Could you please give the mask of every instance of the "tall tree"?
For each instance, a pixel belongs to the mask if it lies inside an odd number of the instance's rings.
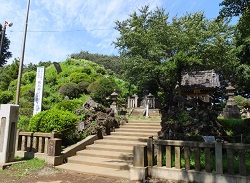
[[[246,94],[250,95],[250,9],[248,8],[247,8],[240,18],[236,28],[236,34],[235,32],[237,51],[237,55],[240,60],[240,63],[237,67],[237,72],[238,84],[241,89],[242,89],[243,93],[244,94]]]
[[[240,62],[237,66],[236,64],[236,69],[237,73],[235,79],[237,79],[236,85],[237,84],[238,85],[238,89],[240,89],[244,95],[247,94],[249,95],[250,91],[250,0],[225,0],[220,3],[220,6],[223,6],[219,13],[220,14],[219,18],[224,17],[240,16],[239,20],[236,26],[235,37],[235,44],[237,48],[237,50],[236,54]]]
[[[250,4],[250,0],[224,0],[218,5],[223,6],[219,13],[219,18],[223,18],[228,17],[238,16],[242,14]]]
[[[230,73],[229,70],[233,70],[236,60],[233,53],[234,47],[232,43],[233,31],[233,27],[230,27],[223,19],[219,20],[209,20],[205,18],[203,13],[188,14],[180,18],[174,17],[171,22],[168,22],[169,16],[163,9],[157,9],[153,11],[149,11],[149,7],[145,6],[139,10],[139,13],[134,12],[127,20],[121,22],[119,21],[116,22],[116,29],[120,32],[120,36],[114,44],[120,51],[120,53],[124,60],[126,67],[127,78],[139,85],[142,89],[153,84],[154,92],[162,93],[170,100],[177,82],[181,80],[181,73],[184,71],[195,70],[214,69],[225,76]]]
[[[11,57],[12,55],[13,54],[9,51],[7,50],[9,50],[9,46],[10,42],[8,38],[7,39],[6,34],[4,34],[3,41],[3,43],[1,44],[2,39],[1,41],[1,39],[4,32],[3,27],[0,23],[0,43],[2,46],[3,44],[2,48],[2,52],[0,58],[0,67],[1,67],[5,64],[7,63],[7,59]]]

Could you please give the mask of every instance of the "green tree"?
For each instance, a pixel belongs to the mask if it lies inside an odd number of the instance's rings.
[[[163,9],[157,9],[153,11],[149,11],[149,6],[144,6],[138,13],[134,12],[127,20],[116,22],[116,29],[121,33],[114,44],[119,50],[125,64],[126,76],[132,83],[136,83],[139,87],[143,89],[149,86],[154,86],[155,92],[160,92],[169,99],[171,99],[176,85],[181,79],[181,74],[183,71],[196,70],[213,69],[225,77],[230,77],[237,61],[233,53],[235,47],[232,43],[234,27],[229,26],[227,21],[223,20],[210,20],[206,19],[203,13],[187,14],[181,18],[173,17],[172,22],[168,22],[169,16]]]
[[[119,88],[114,79],[113,78],[109,78],[103,77],[98,79],[95,82],[91,83],[88,87],[88,92],[89,92],[91,97],[96,101],[103,104],[103,105],[107,105],[107,101],[106,98],[110,97],[110,96],[114,91],[115,88],[116,92],[119,92]]]
[[[6,36],[6,35],[5,33],[3,40],[2,53],[0,59],[0,67],[1,67],[7,63],[7,59],[11,57],[12,55],[12,54],[9,50],[8,52],[9,48],[10,41]],[[1,45],[1,40],[3,32],[4,32],[3,27],[0,23],[0,43]]]
[[[7,90],[9,86],[9,85],[13,80],[17,79],[18,75],[19,61],[20,60],[14,59],[13,63],[11,64],[0,68],[0,89],[3,90]]]
[[[224,0],[218,5],[223,6],[219,13],[219,18],[223,18],[228,17],[238,16],[242,14],[250,4],[250,0]]]

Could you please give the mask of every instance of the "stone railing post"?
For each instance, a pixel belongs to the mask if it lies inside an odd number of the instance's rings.
[[[133,167],[130,168],[130,180],[136,180],[141,181],[146,179],[148,174],[147,167],[147,146],[141,145],[137,146],[134,146],[133,151],[134,160],[133,161]]]
[[[130,108],[131,105],[130,96],[128,96],[127,103],[127,108]]]
[[[217,139],[215,143],[215,149],[216,165],[216,173],[223,174],[223,167],[222,162],[223,164],[222,159],[222,144],[220,139]]]
[[[58,138],[52,138],[48,140],[48,145],[47,152],[48,156],[60,156],[61,154],[61,148],[62,140]]]
[[[153,140],[153,136],[150,136],[147,141],[147,158],[148,166],[153,166],[154,158],[154,147]]]

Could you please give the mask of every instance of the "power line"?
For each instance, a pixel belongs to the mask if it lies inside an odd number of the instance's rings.
[[[37,32],[44,33],[63,32],[80,32],[95,31],[103,31],[108,30],[112,30],[115,28],[109,28],[105,29],[88,29],[72,30],[31,30],[26,32]],[[8,32],[24,32],[22,31],[16,31],[11,30],[11,31]]]

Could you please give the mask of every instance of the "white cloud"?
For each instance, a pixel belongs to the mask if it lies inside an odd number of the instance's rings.
[[[167,12],[171,12],[172,16],[178,12],[182,12],[178,15],[182,15],[188,11],[193,11],[197,6],[200,8],[207,7],[202,5],[208,1],[184,0],[177,0],[173,1],[167,0],[136,0],[77,0],[31,0],[26,47],[24,63],[36,63],[40,61],[60,61],[66,58],[68,54],[80,52],[81,50],[96,53],[111,54],[117,52],[111,44],[119,34],[113,29],[117,20],[121,21],[127,19],[128,15],[132,13],[145,5],[149,5],[150,9],[154,9],[157,7],[164,7]],[[16,57],[20,57],[24,24],[26,13],[27,0],[0,0],[0,21],[10,20],[14,23],[13,27],[7,29],[6,33],[11,42],[10,46],[10,50],[13,54],[13,57],[10,62]],[[32,31],[51,31],[51,29],[58,32],[29,32]]]

